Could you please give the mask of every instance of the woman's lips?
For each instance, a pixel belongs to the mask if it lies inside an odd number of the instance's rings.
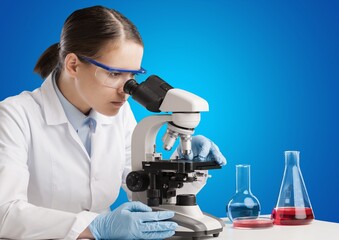
[[[119,102],[111,102],[114,106],[119,107],[123,106],[123,104],[127,101],[121,101]]]

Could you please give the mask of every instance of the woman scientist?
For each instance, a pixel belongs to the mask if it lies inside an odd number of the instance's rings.
[[[124,186],[125,177],[131,169],[130,154],[131,135],[135,126],[136,122],[129,105],[126,101],[128,96],[123,92],[123,84],[136,74],[145,72],[141,67],[143,52],[143,43],[135,26],[125,17],[116,11],[99,6],[74,11],[66,20],[62,30],[60,43],[52,45],[42,55],[34,68],[45,80],[41,87],[31,92],[24,92],[17,96],[10,97],[0,103],[0,238],[17,239],[76,239],[84,238],[107,239],[160,239],[172,236],[177,224],[168,220],[174,213],[170,211],[154,212],[147,206],[139,202],[128,202],[109,212],[109,207],[118,197],[120,186]],[[200,156],[200,160],[213,158],[223,165],[226,161],[216,145],[205,137],[195,137],[192,142],[193,156]]]

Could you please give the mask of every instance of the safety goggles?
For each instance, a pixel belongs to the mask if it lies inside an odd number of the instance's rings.
[[[126,83],[125,82],[139,74],[145,74],[146,72],[147,71],[143,68],[138,69],[140,70],[135,70],[116,68],[111,67],[104,64],[96,61],[90,58],[85,57],[81,56],[77,56],[80,57],[78,58],[92,64],[98,67],[95,72],[95,74],[96,78],[106,86],[113,88],[118,88],[124,85]]]

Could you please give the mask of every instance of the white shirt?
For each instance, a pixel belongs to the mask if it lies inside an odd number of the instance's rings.
[[[0,103],[0,238],[27,239],[76,239],[79,235],[99,213],[109,209],[109,207],[118,197],[120,186],[125,184],[124,180],[130,169],[130,151],[131,135],[136,123],[128,102],[124,105],[116,116],[108,117],[93,111],[93,115],[97,123],[96,129],[92,136],[92,145],[91,158],[87,153],[83,143],[68,119],[54,89],[51,76],[50,75],[40,87],[32,92],[24,92],[17,96],[8,98]]]

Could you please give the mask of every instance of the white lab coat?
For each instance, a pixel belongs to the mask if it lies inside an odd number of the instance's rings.
[[[54,89],[51,76],[44,81],[41,87],[32,92],[24,92],[17,96],[8,98],[0,103],[0,238],[25,239],[76,239],[79,235],[99,213],[108,210],[110,205],[118,198],[120,186],[124,184],[125,175],[130,171],[130,151],[131,135],[136,123],[135,119],[128,103],[124,105],[116,116],[110,117],[95,113],[97,124],[96,130],[92,137],[92,157],[90,158],[79,137],[67,118]]]

